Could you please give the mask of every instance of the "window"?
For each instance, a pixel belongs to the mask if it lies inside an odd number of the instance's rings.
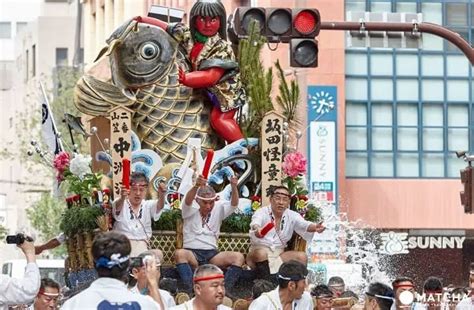
[[[32,76],[33,78],[36,74],[36,45],[32,45]]]
[[[80,50],[75,50],[75,52],[73,62],[73,66],[79,66],[84,64],[84,49],[82,48],[78,49]]]
[[[459,170],[466,164],[455,156],[455,151],[474,149],[474,104],[474,72],[466,58],[458,49],[439,37],[423,33],[423,50],[393,49],[377,49],[347,48],[345,61],[346,71],[345,87],[346,103],[346,160],[351,163],[346,165],[346,176],[351,177],[416,178],[459,178]],[[358,6],[374,12],[401,12],[422,13],[424,21],[443,25],[456,32],[466,39],[474,43],[474,2],[466,0],[346,0],[346,13]]]
[[[27,24],[27,22],[17,22],[16,25],[16,33],[17,35],[26,28]]]
[[[446,24],[449,26],[467,26],[468,22],[468,16],[467,3],[446,3]]]
[[[66,66],[68,65],[68,49],[66,48],[56,48],[56,65],[57,67]]]
[[[0,39],[10,39],[11,37],[11,23],[9,22],[0,22]]]
[[[13,81],[14,63],[15,62],[9,61],[0,61],[0,90],[8,90],[12,88]]]

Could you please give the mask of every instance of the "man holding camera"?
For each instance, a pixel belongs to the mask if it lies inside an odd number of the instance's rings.
[[[156,250],[151,250],[140,254],[138,257],[132,259],[130,267],[130,276],[134,278],[136,282],[136,284],[130,288],[129,288],[131,292],[144,295],[151,295],[150,288],[151,290],[150,280],[160,281],[160,262],[162,259],[161,255],[161,251],[157,253]],[[174,307],[176,304],[173,298],[169,292],[165,290],[159,289],[159,293],[162,301],[166,308]],[[156,279],[149,279],[146,269],[147,263],[154,258],[157,266],[157,275]]]
[[[16,243],[19,248],[21,249],[25,256],[27,263],[24,276],[22,279],[18,279],[12,278],[6,275],[0,275],[0,310],[8,309],[8,305],[21,304],[29,303],[35,299],[40,287],[40,275],[38,265],[36,264],[35,249],[32,239],[21,234],[16,235],[18,236],[7,236],[7,243]]]

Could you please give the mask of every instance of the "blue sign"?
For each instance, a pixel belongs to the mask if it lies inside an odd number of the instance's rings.
[[[336,121],[337,115],[337,86],[308,86],[308,110],[309,114],[308,121],[309,122],[317,120],[326,121]]]

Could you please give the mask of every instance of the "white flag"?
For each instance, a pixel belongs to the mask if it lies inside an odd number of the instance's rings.
[[[43,86],[40,82],[41,93],[42,93],[41,97],[42,119],[42,134],[44,141],[48,147],[49,151],[54,154],[58,154],[63,148],[60,140],[58,139],[57,130],[49,103]]]

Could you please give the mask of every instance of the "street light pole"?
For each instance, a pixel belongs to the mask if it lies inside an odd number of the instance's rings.
[[[431,23],[407,23],[379,22],[367,22],[362,21],[358,22],[321,22],[321,30],[337,30],[358,31],[362,32],[367,31],[396,31],[401,32],[424,33],[429,33],[444,38],[459,48],[466,56],[472,65],[474,65],[474,50],[467,41],[462,38],[459,34],[439,25]]]

